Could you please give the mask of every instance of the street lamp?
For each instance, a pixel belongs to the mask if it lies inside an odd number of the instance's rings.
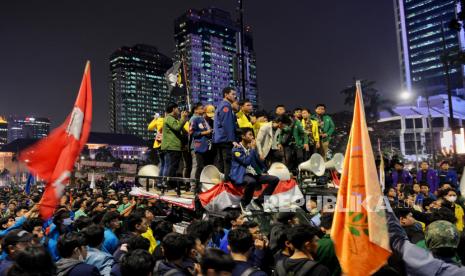
[[[413,93],[407,90],[402,90],[404,91],[401,91],[399,95],[402,100],[409,100],[412,96]]]

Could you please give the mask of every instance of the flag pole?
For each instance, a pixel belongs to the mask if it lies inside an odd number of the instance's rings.
[[[186,65],[184,57],[185,56],[181,54],[182,71],[186,85],[186,101],[188,109],[189,112],[191,109],[190,95],[189,82],[187,76],[187,72]]]

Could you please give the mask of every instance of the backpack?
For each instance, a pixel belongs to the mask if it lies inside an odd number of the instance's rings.
[[[318,262],[314,261],[306,261],[304,265],[300,267],[301,268],[296,271],[286,271],[285,264],[285,260],[281,260],[277,262],[275,272],[274,274],[277,276],[304,276],[308,274],[312,269],[318,265]]]

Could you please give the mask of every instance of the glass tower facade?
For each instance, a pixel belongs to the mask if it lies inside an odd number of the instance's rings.
[[[153,134],[148,132],[147,127],[156,112],[163,116],[164,109],[169,100],[169,95],[167,83],[164,77],[165,72],[172,66],[171,59],[160,53],[154,46],[142,45],[139,44],[132,47],[123,47],[115,51],[110,58],[111,90],[110,99],[110,127],[112,132],[116,133],[136,135],[146,140],[153,138]]]
[[[5,118],[4,118],[0,116],[0,146],[6,144],[8,141],[8,123]]]
[[[441,60],[445,48],[450,54],[456,53],[463,47],[464,37],[463,29],[460,33],[448,27],[450,20],[456,17],[456,12],[459,8],[456,0],[394,0],[395,10],[396,25],[398,36],[398,44],[401,72],[401,79],[404,88],[410,90],[417,90],[419,94],[430,93],[435,94],[445,91],[447,87],[444,66]],[[450,69],[451,88],[458,92],[463,90],[464,67],[460,65],[452,65]]]
[[[8,143],[9,143],[17,139],[40,139],[45,137],[49,134],[50,130],[50,120],[46,118],[24,117],[19,117],[11,116],[8,121]]]
[[[186,63],[187,76],[191,102],[201,102],[205,104],[216,104],[222,100],[222,89],[228,86],[236,88],[239,96],[241,95],[241,67],[238,56],[238,47],[239,29],[228,12],[214,8],[199,10],[190,10],[175,20],[175,32],[176,54],[177,58],[183,57]],[[246,28],[244,53],[246,64],[246,97],[250,99],[254,105],[258,106],[258,99],[256,65],[256,58],[253,46],[253,41],[250,28]]]

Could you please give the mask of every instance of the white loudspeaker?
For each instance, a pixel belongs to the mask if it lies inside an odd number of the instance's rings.
[[[289,171],[287,167],[282,163],[278,162],[276,162],[272,164],[268,170],[268,174],[274,176],[278,177],[281,181],[286,181],[290,180],[291,176]]]
[[[212,165],[207,165],[209,166],[204,167],[202,171],[200,176],[201,188],[202,192],[204,192],[210,189],[215,185],[223,181],[224,179],[224,174],[219,171],[216,167]]]
[[[324,159],[320,154],[316,153],[314,153],[309,160],[304,162],[299,165],[299,170],[311,171],[312,172],[317,176],[321,176],[324,174],[325,170],[325,163]]]
[[[342,173],[343,170],[344,156],[342,153],[336,153],[333,158],[329,161],[325,163],[325,168],[328,169],[335,169],[338,173]]]
[[[158,166],[154,165],[146,165],[142,167],[141,167],[138,172],[138,176],[142,176],[140,177],[146,176],[155,177],[159,176],[160,170]],[[146,179],[139,179],[139,182],[141,185],[145,185],[146,183]]]

